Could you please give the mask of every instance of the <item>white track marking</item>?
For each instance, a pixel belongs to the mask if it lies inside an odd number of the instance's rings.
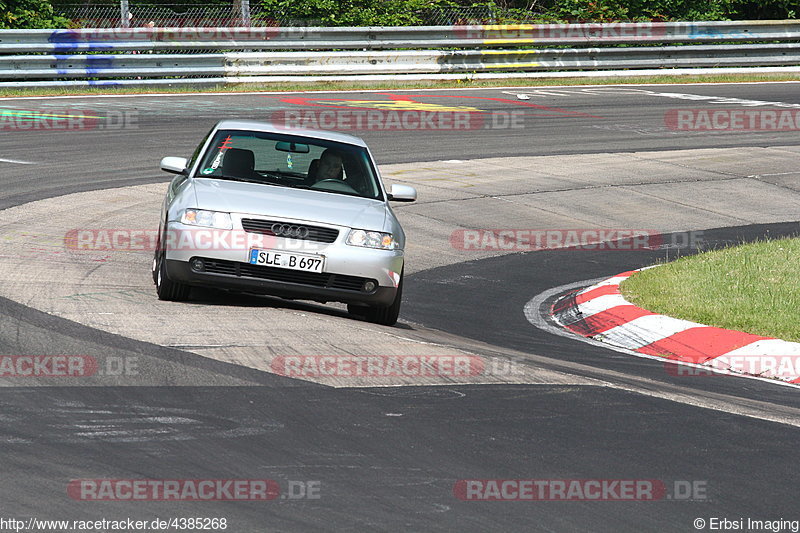
[[[549,88],[540,88],[527,92],[523,90],[511,91],[503,91],[503,94],[514,95],[518,98],[522,94],[529,96],[546,98],[551,97],[596,96],[638,95],[668,98],[677,101],[691,101],[697,103],[694,105],[705,104],[715,104],[737,106],[749,108],[768,106],[786,108],[800,108],[800,104],[781,102],[703,95],[676,92],[656,91],[641,89],[618,88],[613,86],[605,87],[566,89],[553,90]]]
[[[603,312],[618,306],[627,306],[631,305],[621,294],[611,294],[598,297],[578,305],[579,311],[586,317],[592,316],[598,313]]]
[[[692,328],[704,327],[703,325],[693,322],[656,314],[642,316],[626,323],[603,332],[599,336],[610,343],[625,346],[630,349],[638,349]]]

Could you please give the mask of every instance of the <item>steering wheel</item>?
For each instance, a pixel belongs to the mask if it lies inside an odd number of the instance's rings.
[[[315,183],[310,187],[313,189],[317,188],[325,190],[325,189],[333,191],[353,193],[358,194],[358,192],[352,187],[350,185],[339,179],[330,178],[328,179],[324,179]]]

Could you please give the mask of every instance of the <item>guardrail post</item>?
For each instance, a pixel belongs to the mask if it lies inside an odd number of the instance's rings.
[[[245,27],[250,27],[251,25],[250,3],[249,0],[233,0],[233,7],[235,15],[239,20],[237,22]]]
[[[126,28],[130,28],[130,21],[131,17],[129,9],[129,0],[120,0],[120,17],[121,27]]]

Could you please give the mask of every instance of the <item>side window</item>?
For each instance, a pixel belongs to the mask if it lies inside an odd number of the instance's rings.
[[[213,128],[204,136],[202,141],[198,145],[189,160],[187,164],[187,168],[190,169],[193,167],[197,159],[198,158],[203,147],[215,128],[211,127]]]

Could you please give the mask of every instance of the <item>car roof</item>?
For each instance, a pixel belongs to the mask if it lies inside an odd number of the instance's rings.
[[[330,131],[317,130],[276,125],[269,122],[242,120],[223,120],[216,125],[216,129],[236,130],[298,135],[316,139],[331,141],[366,147],[366,143],[361,138],[346,134]]]

